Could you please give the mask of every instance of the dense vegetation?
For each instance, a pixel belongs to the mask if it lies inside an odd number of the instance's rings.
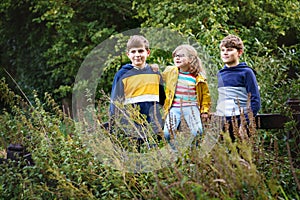
[[[168,29],[177,33],[188,41],[200,45],[199,50],[209,79],[213,100],[216,101],[216,71],[222,67],[218,49],[219,41],[228,33],[238,34],[243,40],[246,48],[242,59],[256,70],[262,98],[262,108],[260,113],[281,113],[290,117],[291,112],[286,104],[289,98],[299,98],[300,90],[300,27],[300,2],[285,0],[265,1],[260,0],[250,1],[227,1],[223,0],[203,1],[146,1],[142,0],[126,1],[49,1],[25,0],[21,1],[3,0],[0,4],[1,24],[0,29],[1,73],[0,94],[1,105],[0,126],[0,158],[4,157],[9,144],[19,143],[25,146],[32,155],[35,164],[7,162],[1,165],[0,190],[0,199],[216,199],[300,199],[298,193],[300,189],[299,131],[292,120],[281,130],[253,130],[253,138],[233,143],[226,140],[216,144],[209,154],[201,157],[196,149],[184,152],[182,158],[171,164],[158,170],[145,173],[124,172],[104,164],[82,140],[82,132],[86,125],[72,120],[62,103],[71,111],[72,93],[78,71],[92,50],[112,36],[138,28]],[[107,99],[114,74],[121,64],[129,61],[122,54],[115,56],[107,55],[107,59],[97,86],[97,93],[94,97],[97,104],[97,120],[101,123],[107,121]],[[149,62],[164,66],[170,63],[170,50],[156,48],[154,44]],[[176,39],[166,37],[165,40],[171,43]],[[245,151],[234,151],[236,145]],[[100,127],[100,132],[106,132]]]

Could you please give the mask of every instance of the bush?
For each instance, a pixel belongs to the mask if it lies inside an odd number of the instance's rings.
[[[45,104],[41,104],[36,96],[34,105],[22,105],[22,109],[18,108],[18,104],[13,105],[12,111],[1,114],[1,128],[2,148],[5,149],[5,145],[15,142],[21,142],[31,153],[35,164],[31,166],[25,163],[9,161],[1,165],[0,190],[0,197],[4,199],[211,199],[218,198],[225,199],[229,198],[248,199],[297,198],[295,184],[290,188],[282,184],[283,178],[293,180],[289,172],[288,160],[277,159],[277,150],[272,154],[264,150],[263,139],[256,130],[252,129],[252,138],[239,139],[237,143],[232,143],[227,132],[223,133],[223,139],[216,144],[210,153],[204,156],[202,151],[197,148],[188,149],[181,154],[177,160],[160,169],[143,173],[136,173],[117,170],[98,159],[82,138],[81,128],[75,128],[76,122],[64,115],[50,96],[46,95]],[[7,98],[14,94],[6,87],[6,94]],[[14,134],[19,134],[20,140],[15,140]],[[5,88],[4,81],[0,87]],[[101,115],[96,118],[101,119]],[[9,117],[10,121],[6,122]]]

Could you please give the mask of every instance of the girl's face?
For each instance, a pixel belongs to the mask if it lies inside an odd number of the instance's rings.
[[[187,58],[186,52],[182,51],[184,50],[181,50],[177,51],[174,55],[173,59],[175,66],[177,66],[182,71],[189,71],[190,65],[190,60],[188,56]]]

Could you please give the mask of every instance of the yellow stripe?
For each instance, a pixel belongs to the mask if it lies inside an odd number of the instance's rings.
[[[123,79],[125,98],[125,99],[130,98],[131,98],[143,95],[159,95],[159,79],[160,79],[159,75],[155,74],[139,74],[137,75],[131,76],[127,78]]]

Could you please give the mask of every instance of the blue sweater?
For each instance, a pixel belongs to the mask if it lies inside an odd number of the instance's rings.
[[[163,82],[160,72],[154,72],[148,64],[142,69],[138,69],[134,67],[130,64],[127,64],[122,66],[120,70],[116,74],[114,78],[111,94],[110,115],[112,116],[116,114],[116,108],[114,102],[118,102],[124,104],[129,104],[141,107],[140,108],[140,113],[146,115],[149,123],[154,121],[156,119],[160,120],[162,118],[158,109],[159,107],[158,103],[163,104],[165,97],[164,93]],[[153,113],[157,113],[154,118]],[[153,105],[157,104],[157,106]]]
[[[251,94],[250,104],[254,117],[258,112],[261,105],[259,90],[255,74],[253,69],[247,66],[246,63],[243,62],[234,67],[227,67],[226,65],[217,73],[218,79],[218,96],[219,94],[217,105],[216,114],[220,116],[225,116],[227,117],[236,115],[236,116],[240,115],[238,103],[240,104],[240,108],[242,108],[247,117],[247,104],[248,94]]]

